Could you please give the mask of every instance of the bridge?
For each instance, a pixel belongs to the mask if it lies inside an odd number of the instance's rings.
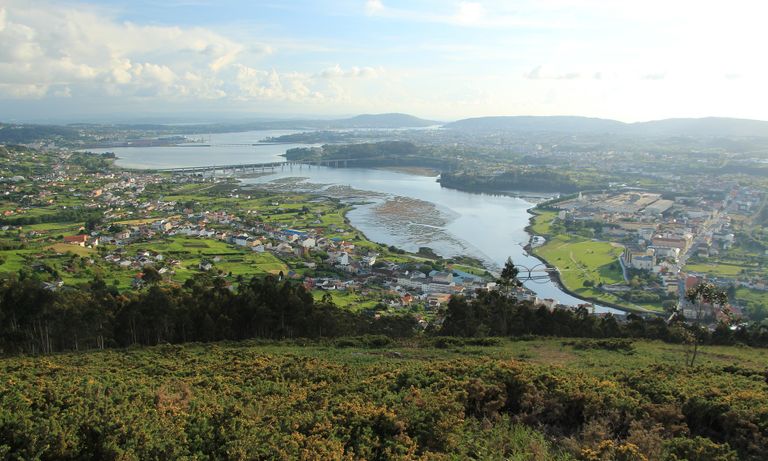
[[[292,169],[295,167],[302,169],[306,165],[307,167],[316,166],[322,166],[340,168],[346,168],[349,163],[353,163],[355,159],[339,159],[337,160],[283,161],[260,163],[252,163],[221,165],[215,165],[184,167],[161,169],[157,169],[154,171],[176,174],[194,174],[215,173],[220,170],[223,174],[232,174],[240,172],[263,172],[270,171],[274,172],[277,167],[284,171],[287,168]]]
[[[559,272],[555,267],[550,267],[543,263],[541,263],[529,268],[526,266],[518,264],[514,264],[518,271],[517,280],[521,282],[533,281],[539,283],[544,283],[551,280],[551,275]],[[491,275],[496,278],[500,277],[500,273],[491,271]]]
[[[550,280],[553,273],[557,273],[557,269],[546,265],[547,264],[540,263],[530,268],[524,265],[514,264],[518,271],[517,279],[522,282],[531,281],[540,283],[544,283]]]

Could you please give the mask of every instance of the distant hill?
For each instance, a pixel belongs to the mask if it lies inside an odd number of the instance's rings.
[[[525,132],[556,132],[579,133],[601,133],[615,132],[625,129],[626,124],[618,121],[605,119],[571,116],[493,116],[464,119],[444,125],[445,128],[470,131],[502,131]]]
[[[180,135],[191,134],[237,132],[257,130],[306,130],[310,131],[344,129],[384,129],[415,128],[440,125],[441,122],[422,119],[411,115],[399,113],[388,113],[384,114],[365,114],[343,119],[321,120],[266,120],[201,124],[168,125],[162,124],[120,124],[114,125],[86,124],[82,123],[66,125],[5,124],[0,121],[0,143],[31,143],[56,138],[71,141],[79,141],[81,137],[81,130],[96,132],[110,132],[116,129],[147,131],[149,136],[176,134]]]
[[[768,137],[768,121],[745,119],[709,117],[707,118],[678,118],[636,123],[629,125],[631,132],[642,135],[657,136],[686,136],[703,137],[707,136],[728,137]]]
[[[311,130],[352,129],[380,129],[413,128],[440,125],[441,122],[421,119],[411,115],[399,113],[387,113],[385,114],[365,114],[343,119],[312,119],[278,120],[270,121],[266,120],[239,122],[229,122],[208,124],[177,126],[169,125],[122,125],[129,128],[142,129],[173,130],[174,132],[187,133],[230,132],[258,130],[269,130],[288,129]]]
[[[422,119],[411,115],[399,113],[389,113],[385,114],[363,114],[348,119],[332,120],[325,123],[337,128],[406,128],[431,126],[440,124],[440,122]]]
[[[768,137],[768,121],[728,118],[691,118],[669,119],[629,124],[614,120],[573,116],[496,116],[464,119],[444,125],[445,128],[468,131],[542,132],[584,134],[612,134],[638,136],[666,136],[721,137]]]

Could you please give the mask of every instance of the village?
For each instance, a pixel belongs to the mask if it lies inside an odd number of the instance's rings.
[[[178,284],[201,273],[223,278],[230,287],[251,276],[267,275],[295,280],[319,298],[328,292],[338,304],[357,310],[371,310],[375,315],[402,310],[424,314],[423,319],[428,319],[455,294],[473,295],[476,290],[494,288],[495,282],[481,265],[454,264],[431,255],[408,254],[400,250],[371,242],[349,225],[344,216],[350,206],[333,197],[240,190],[235,179],[187,175],[171,176],[143,172],[102,170],[90,171],[72,163],[66,156],[39,156],[50,164],[46,172],[9,178],[0,183],[0,192],[4,197],[2,236],[6,248],[0,252],[3,270],[33,270],[46,278],[46,286],[53,290],[85,283],[96,276],[124,289],[139,289],[161,280]]]

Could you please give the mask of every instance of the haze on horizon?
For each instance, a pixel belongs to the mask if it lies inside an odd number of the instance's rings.
[[[746,0],[702,2],[687,0],[674,1],[528,0],[514,1],[360,0],[275,2],[271,1],[142,0],[70,1],[0,0],[0,121],[92,120],[155,116],[184,118],[239,117],[345,116],[360,113],[404,112],[439,121],[486,115],[578,115],[616,119],[629,122],[674,117],[724,116],[768,120],[768,63],[762,57],[762,45],[768,42],[768,31],[763,24],[768,5]]]

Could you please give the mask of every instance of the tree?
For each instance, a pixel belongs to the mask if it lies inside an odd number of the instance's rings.
[[[149,284],[153,284],[162,281],[162,275],[158,271],[158,270],[151,266],[145,266],[142,271],[142,279],[145,283]]]
[[[514,264],[511,258],[512,257],[508,257],[505,263],[504,267],[501,272],[500,277],[497,281],[498,284],[503,287],[506,292],[511,288],[520,286],[521,282],[517,278],[519,270]]]
[[[85,231],[88,233],[95,231],[96,229],[99,225],[101,221],[102,220],[98,217],[90,217],[85,221],[84,228],[85,226]]]
[[[701,324],[702,320],[706,317],[707,311],[716,318],[717,312],[721,313],[728,322],[731,316],[730,309],[727,307],[728,299],[727,293],[712,283],[700,283],[686,291],[685,300],[692,305],[694,313],[694,318],[690,320],[688,333],[686,336],[686,362],[688,366],[693,366],[697,355],[701,336],[705,333]]]

